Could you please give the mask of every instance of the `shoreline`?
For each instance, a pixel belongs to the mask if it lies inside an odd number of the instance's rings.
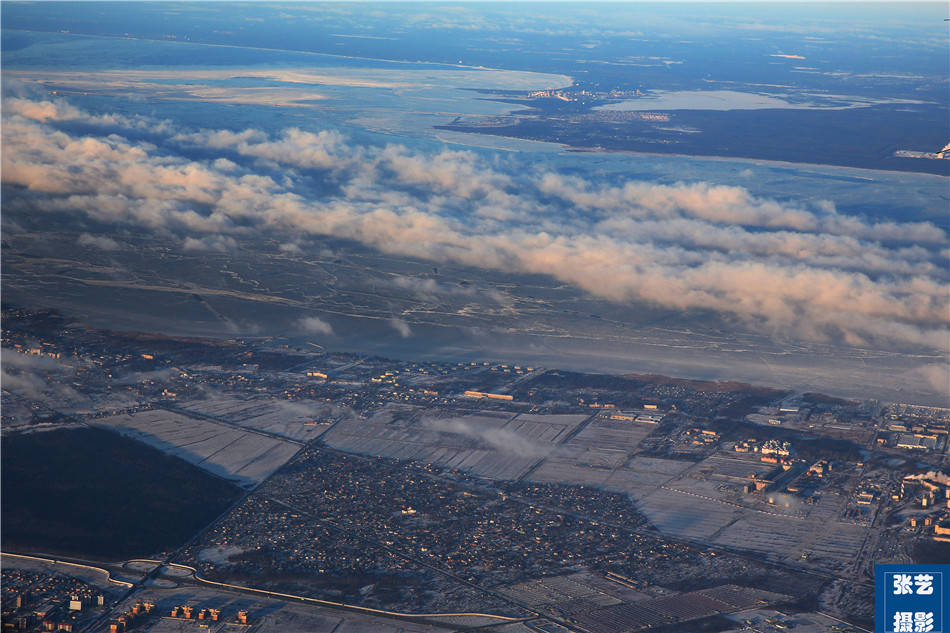
[[[433,126],[438,130],[469,134],[475,134],[522,141],[551,144],[561,146],[561,153],[570,154],[617,154],[639,156],[672,157],[715,161],[720,162],[738,162],[790,168],[810,167],[814,168],[847,170],[857,172],[866,172],[890,175],[903,174],[932,177],[942,180],[950,180],[950,176],[924,171],[898,170],[851,166],[828,163],[818,163],[787,161],[746,157],[736,157],[716,155],[650,152],[621,149],[611,149],[599,147],[567,145],[556,141],[547,141],[494,133],[487,131],[477,131],[446,126]],[[870,182],[875,179],[867,178]]]

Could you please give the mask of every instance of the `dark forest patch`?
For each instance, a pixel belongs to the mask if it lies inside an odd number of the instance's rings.
[[[125,559],[177,547],[215,518],[240,496],[241,489],[177,458],[167,455],[147,445],[101,429],[77,429],[5,436],[2,441],[2,545],[4,550],[49,552],[112,559]]]

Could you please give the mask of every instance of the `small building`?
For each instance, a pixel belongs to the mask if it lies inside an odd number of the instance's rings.
[[[484,399],[491,399],[509,401],[513,401],[513,396],[506,394],[498,394],[468,390],[462,394],[466,397]]]

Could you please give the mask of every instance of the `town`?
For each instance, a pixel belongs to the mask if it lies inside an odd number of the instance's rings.
[[[739,630],[750,621],[768,629],[861,631],[870,628],[872,563],[944,560],[950,547],[950,483],[947,448],[950,409],[854,400],[740,384],[637,375],[598,375],[483,360],[412,362],[341,353],[282,339],[192,339],[90,329],[56,312],[3,308],[3,409],[4,495],[17,472],[16,443],[63,434],[102,433],[172,457],[233,491],[224,507],[208,513],[207,526],[178,542],[137,545],[139,562],[90,553],[71,540],[66,517],[57,542],[4,525],[4,630],[158,631],[241,626],[275,631],[274,603],[297,617],[316,609],[343,610],[341,617],[405,618],[420,630],[456,630],[457,621],[418,618],[451,613],[500,631],[673,631],[687,621],[698,630]],[[70,561],[104,569],[108,579],[95,586],[62,566]],[[96,506],[106,526],[121,507]],[[9,508],[5,516],[39,509]]]

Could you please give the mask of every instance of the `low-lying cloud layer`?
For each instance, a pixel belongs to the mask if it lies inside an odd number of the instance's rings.
[[[505,428],[475,425],[453,417],[452,419],[426,419],[423,424],[425,428],[443,433],[460,435],[478,440],[492,449],[506,455],[535,458],[545,457],[551,454],[555,449],[554,445],[540,442]]]
[[[55,402],[61,404],[83,400],[82,396],[72,388],[64,378],[72,375],[73,369],[49,357],[28,355],[4,347],[0,354],[0,386],[5,390],[38,402]]]
[[[333,329],[331,324],[318,317],[312,316],[310,317],[305,317],[299,320],[298,325],[303,331],[314,334],[327,335],[333,335]]]
[[[544,274],[614,302],[643,302],[677,310],[710,310],[739,319],[763,332],[807,340],[843,340],[853,345],[914,346],[946,353],[948,345],[948,246],[945,232],[930,222],[877,221],[838,212],[832,201],[802,202],[761,198],[744,188],[706,183],[602,182],[526,166],[515,158],[490,160],[472,152],[447,150],[428,155],[397,144],[384,147],[358,145],[334,130],[312,132],[291,127],[273,135],[260,130],[171,130],[167,122],[118,116],[89,115],[62,101],[4,100],[2,176],[4,184],[28,188],[34,195],[4,201],[11,210],[66,212],[113,224],[178,236],[185,250],[233,251],[245,236],[266,233],[278,238],[292,254],[307,235],[343,237],[390,254],[503,271]],[[299,324],[311,332],[330,333],[329,325],[313,316]],[[81,238],[94,248],[111,248],[111,242]],[[411,332],[394,318],[391,327],[403,337]]]
[[[408,323],[404,320],[396,317],[392,317],[389,322],[390,326],[399,334],[401,338],[408,338],[412,336],[412,331]]]

